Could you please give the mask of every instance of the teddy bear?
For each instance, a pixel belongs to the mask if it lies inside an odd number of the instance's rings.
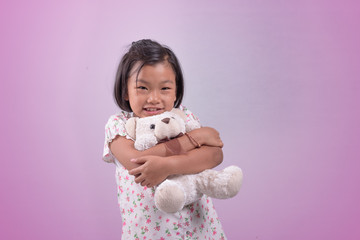
[[[230,166],[220,171],[211,169],[205,170],[197,174],[179,175],[174,175],[170,176],[156,187],[154,198],[156,207],[162,211],[168,213],[174,213],[180,211],[183,207],[200,199],[204,194],[210,197],[220,199],[225,199],[233,197],[239,192],[242,182],[243,175],[241,169],[236,166]],[[136,149],[141,151],[152,147],[161,142],[175,138],[192,130],[200,127],[199,121],[187,121],[184,112],[175,108],[171,111],[156,115],[143,118],[134,117],[129,119],[125,126],[128,135],[135,141],[134,146]]]

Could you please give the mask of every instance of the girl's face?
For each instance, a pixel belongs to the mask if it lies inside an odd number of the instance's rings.
[[[159,114],[165,111],[169,111],[174,107],[174,103],[176,100],[176,85],[175,74],[170,64],[167,61],[153,65],[145,65],[139,73],[137,82],[136,79],[137,71],[132,70],[131,76],[129,77],[127,85],[128,89],[128,94],[125,99],[129,102],[135,116],[140,117],[140,118]],[[133,69],[137,69],[137,64]]]

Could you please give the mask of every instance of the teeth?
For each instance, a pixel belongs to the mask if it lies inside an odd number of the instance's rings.
[[[157,111],[159,109],[153,108],[148,108],[145,110],[150,111]]]

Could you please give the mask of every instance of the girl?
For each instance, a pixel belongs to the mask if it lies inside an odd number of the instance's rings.
[[[150,239],[154,240],[163,239],[226,239],[222,227],[210,198],[203,196],[199,201],[187,206],[182,210],[174,214],[167,214],[160,211],[154,206],[154,187],[173,174],[193,174],[219,165],[222,161],[222,142],[217,131],[208,127],[204,127],[191,131],[188,136],[185,135],[174,140],[181,149],[182,155],[175,155],[167,148],[172,144],[161,143],[145,151],[137,151],[134,147],[134,143],[126,133],[125,126],[127,119],[134,116],[145,117],[162,113],[175,107],[183,110],[189,120],[198,120],[188,109],[180,105],[183,97],[184,85],[182,72],[178,61],[175,55],[169,48],[151,40],[141,40],[133,43],[129,50],[123,57],[118,68],[114,90],[115,101],[123,111],[119,114],[111,116],[105,127],[105,139],[103,160],[116,163],[116,178],[118,189],[118,201],[122,215],[122,239]]]

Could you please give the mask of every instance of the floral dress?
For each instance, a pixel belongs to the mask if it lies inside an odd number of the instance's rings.
[[[226,239],[222,226],[210,198],[204,195],[201,199],[194,203],[186,206],[179,212],[172,214],[162,212],[155,207],[154,198],[155,188],[147,188],[135,183],[134,178],[113,156],[109,148],[109,144],[117,135],[128,137],[125,130],[125,124],[128,118],[132,117],[132,113],[122,111],[120,114],[111,116],[105,127],[105,142],[104,147],[103,160],[107,162],[111,162],[116,164],[116,177],[118,197],[118,202],[122,216],[122,240],[128,240],[133,239],[137,240],[144,239],[148,240],[183,239],[196,239],[201,240],[205,239],[212,240]],[[182,106],[179,108],[185,112],[188,121],[193,120],[199,120],[186,108]]]

